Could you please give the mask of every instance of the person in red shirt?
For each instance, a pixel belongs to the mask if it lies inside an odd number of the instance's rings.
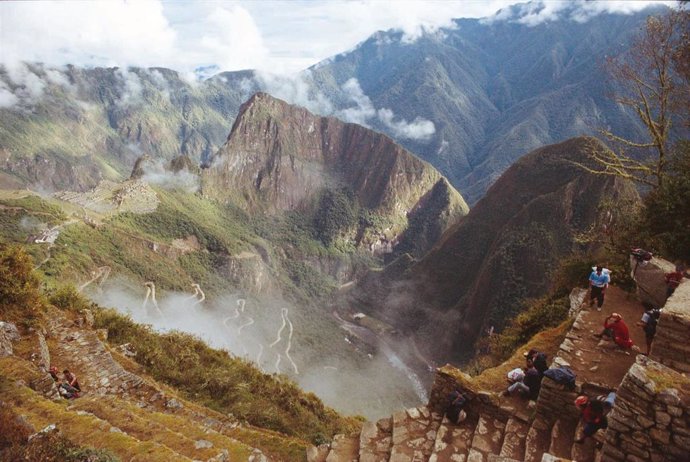
[[[684,269],[683,265],[678,264],[680,265],[676,265],[674,272],[666,273],[665,275],[665,279],[667,287],[667,292],[666,294],[667,298],[673,294],[675,290],[680,284],[684,276]]]
[[[613,313],[604,320],[604,330],[596,337],[607,337],[611,339],[622,348],[627,349],[631,348],[634,344],[630,338],[628,328],[619,313]]]

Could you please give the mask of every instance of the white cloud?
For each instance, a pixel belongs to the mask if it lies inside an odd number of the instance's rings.
[[[273,96],[286,101],[291,104],[295,104],[303,107],[314,113],[322,115],[330,115],[333,111],[333,104],[320,92],[312,93],[310,86],[306,79],[310,76],[308,72],[290,75],[279,75],[267,72],[256,72],[256,78],[259,83],[260,87]],[[253,92],[247,82],[243,81],[241,85],[242,90],[250,90]]]
[[[17,104],[19,100],[7,86],[4,82],[0,80],[0,108],[7,108],[12,107]]]
[[[121,96],[117,103],[118,106],[125,108],[135,104],[140,101],[143,90],[142,82],[137,74],[128,70],[118,69],[116,73],[122,80],[123,88]]]
[[[388,108],[381,108],[377,110],[371,100],[363,91],[357,79],[351,77],[341,88],[355,105],[351,107],[337,111],[335,115],[339,118],[348,122],[356,123],[365,126],[369,126],[370,120],[374,119],[379,121],[396,138],[420,140],[428,140],[435,132],[435,127],[433,122],[417,116],[411,123],[403,119],[397,119],[392,110]]]
[[[342,89],[353,103],[355,103],[355,106],[337,111],[335,115],[339,118],[348,122],[356,123],[361,125],[368,126],[366,121],[376,115],[376,110],[369,97],[363,91],[357,79],[351,78],[343,84]]]
[[[435,132],[435,125],[430,121],[417,116],[412,122],[408,122],[404,119],[396,120],[393,111],[387,108],[382,108],[377,111],[378,118],[393,134],[396,138],[420,140],[428,140]]]
[[[535,26],[546,22],[564,19],[579,22],[585,22],[597,15],[604,13],[631,14],[642,10],[652,5],[661,5],[674,6],[676,2],[668,1],[631,1],[627,0],[621,1],[592,1],[580,0],[568,1],[542,0],[528,2],[514,5],[508,8],[504,8],[492,17],[486,18],[485,22],[489,23],[495,21],[510,21],[531,26]]]
[[[503,7],[503,12],[491,19],[513,19],[531,25],[554,19],[568,10],[570,19],[582,21],[602,12],[634,12],[656,1],[596,1],[588,2],[546,1],[527,4],[525,13],[515,18],[507,7],[517,2],[509,0],[472,1],[450,0],[333,0],[318,2],[310,0],[279,1],[217,0],[210,2],[185,2],[154,0],[106,0],[80,1],[50,1],[0,2],[0,63],[42,62],[52,66],[70,64],[81,66],[168,67],[190,77],[199,66],[215,72],[250,68],[268,70],[274,73],[295,72],[353,47],[379,30],[398,29],[403,31],[403,41],[412,41],[426,33],[453,26],[452,18],[491,16]]]

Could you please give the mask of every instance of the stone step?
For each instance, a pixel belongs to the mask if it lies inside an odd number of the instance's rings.
[[[551,430],[551,434],[550,445],[548,451],[550,455],[567,459],[571,457],[571,451],[574,443],[577,424],[577,422],[569,419],[558,419],[553,426]]]
[[[501,450],[506,423],[500,420],[487,416],[480,416],[472,438],[472,444],[469,452],[468,459],[474,462],[487,461],[489,455],[499,455]]]
[[[392,442],[392,418],[385,418],[375,422],[366,422],[361,430],[359,444],[359,458],[360,462],[384,462],[389,460],[391,452]]]
[[[529,430],[529,425],[515,418],[510,418],[506,425],[504,439],[499,455],[503,457],[519,460],[523,460],[525,455],[526,436]]]
[[[579,462],[594,462],[596,459],[596,454],[597,450],[596,448],[597,442],[603,442],[604,429],[596,433],[594,437],[586,438],[583,443],[572,444],[572,446],[568,457]],[[583,425],[581,421],[577,423],[576,427],[573,431],[573,440],[576,439],[583,434]]]
[[[359,435],[349,435],[340,434],[335,435],[329,452],[326,458],[326,462],[357,462],[359,457]]]
[[[428,408],[422,407],[393,413],[392,447],[389,462],[426,462],[433,451],[437,431],[442,419],[440,415],[430,412]]]
[[[525,447],[525,453],[524,462],[540,462],[544,453],[547,452],[550,445],[550,433],[551,425],[538,417],[533,422],[528,432]]]
[[[429,462],[463,461],[467,458],[476,424],[476,420],[469,417],[464,421],[459,424],[454,424],[444,417],[437,431],[433,451],[429,458]]]

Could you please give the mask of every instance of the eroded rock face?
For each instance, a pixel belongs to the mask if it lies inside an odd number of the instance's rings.
[[[9,356],[13,354],[13,346],[12,344],[20,339],[20,335],[18,329],[14,324],[6,322],[0,321],[0,357],[4,357]]]

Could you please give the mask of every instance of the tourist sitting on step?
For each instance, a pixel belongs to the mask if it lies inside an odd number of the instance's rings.
[[[526,359],[527,362],[532,361],[532,362],[539,373],[543,376],[544,372],[548,369],[547,358],[546,354],[535,349],[531,349],[528,351],[523,353],[523,355]]]
[[[66,399],[71,399],[78,398],[79,396],[80,389],[76,388],[79,386],[78,381],[76,381],[76,377],[74,374],[70,374],[68,370],[64,370],[69,374],[69,376],[63,373],[63,380],[60,384],[60,379],[58,375],[58,368],[55,366],[51,366],[49,369],[49,373],[55,382],[59,383],[58,388],[58,393]],[[70,377],[77,386],[75,388],[70,382]]]
[[[73,388],[79,392],[81,392],[81,389],[79,383],[75,374],[66,369],[63,372],[63,376],[64,380],[69,386]]]
[[[468,400],[467,396],[462,393],[457,389],[450,393],[448,400],[449,403],[446,409],[445,416],[454,424],[458,424],[462,422],[466,419],[467,415],[463,408],[467,404]]]
[[[606,405],[608,397],[602,399],[590,399],[586,396],[582,395],[575,400],[575,405],[581,412],[581,416],[583,424],[583,431],[582,436],[573,442],[580,444],[583,443],[587,437],[593,436],[598,430],[607,428],[608,424],[606,416],[607,407],[609,411],[611,407]],[[615,400],[615,394],[613,396]]]
[[[621,315],[617,313],[613,313],[607,317],[604,322],[604,327],[603,331],[595,336],[599,338],[608,338],[614,341],[620,348],[629,349],[634,345],[629,335],[629,329],[623,320]]]
[[[531,360],[527,360],[527,365],[522,375],[518,374],[519,369],[514,369],[508,373],[508,380],[510,384],[506,391],[504,391],[503,396],[509,396],[517,393],[522,397],[532,400],[536,400],[538,398],[542,377],[535,367]]]

